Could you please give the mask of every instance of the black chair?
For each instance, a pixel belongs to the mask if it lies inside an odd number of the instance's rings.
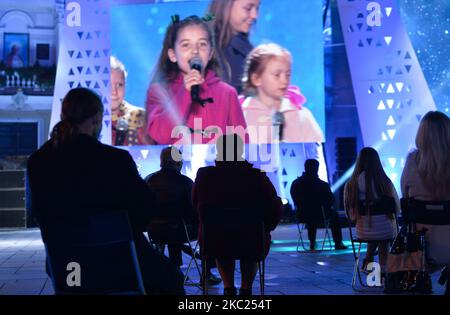
[[[440,233],[426,234],[427,245],[426,256],[428,263],[435,265],[450,265],[450,200],[442,201],[435,201],[421,200],[410,198],[402,198],[401,201],[402,214],[406,222],[411,223],[417,223],[431,226],[438,229]]]
[[[148,234],[151,244],[155,247],[160,247],[164,252],[164,246],[171,244],[188,244],[191,254],[191,258],[184,276],[184,283],[189,285],[188,281],[189,277],[188,277],[193,261],[198,272],[199,277],[201,277],[201,272],[195,256],[199,245],[197,241],[194,247],[192,245],[193,241],[197,240],[197,226],[186,224],[184,220],[179,218],[164,219],[160,219],[154,219],[147,227]]]
[[[145,291],[130,224],[126,212],[107,212],[83,218],[76,217],[53,220],[51,225],[40,222],[41,235],[45,246],[47,257],[47,270],[50,276],[56,294],[127,294],[132,295],[145,294]],[[72,272],[78,270],[80,283],[73,283],[67,280]],[[73,265],[80,268],[71,270]]]
[[[305,243],[302,236],[303,231],[308,227],[308,219],[301,212],[297,207],[296,211],[296,215],[297,219],[296,223],[299,236],[297,243],[296,251],[300,253],[300,243],[305,253],[310,251],[305,247]],[[328,241],[329,249],[327,250],[333,250],[331,241],[330,230],[330,220],[326,216],[323,207],[321,207],[322,223],[321,227],[322,225],[325,230],[324,237],[322,243],[321,249],[315,252],[320,252],[325,250],[325,245]]]
[[[258,265],[260,288],[261,295],[264,295],[265,255],[265,243],[264,214],[261,208],[250,205],[243,204],[238,206],[212,205],[203,208],[200,219],[202,223],[202,237],[200,245],[203,269],[203,277],[206,278],[206,262],[209,257],[238,260],[242,259],[255,261]],[[208,289],[207,281],[203,281],[203,294],[208,294]]]
[[[351,241],[355,262],[353,270],[352,283],[352,288],[354,291],[361,292],[370,287],[362,281],[360,267],[360,260],[361,248],[363,243],[367,244],[372,243],[378,243],[387,240],[366,240],[358,238],[354,238],[352,230],[352,223],[350,217],[348,213],[346,213],[348,220],[349,233]],[[369,211],[370,215],[388,215],[392,214],[394,217],[398,232],[398,223],[396,215],[396,210],[395,199],[390,197],[384,197],[379,199],[373,200],[367,202],[364,200],[359,200],[359,215],[367,215],[367,211]],[[359,281],[359,284],[363,289],[358,288],[356,282],[357,277]],[[359,244],[357,250],[355,248],[355,243]],[[393,241],[390,238],[389,241]]]

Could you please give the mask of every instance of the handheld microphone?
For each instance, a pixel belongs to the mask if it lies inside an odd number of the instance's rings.
[[[283,128],[285,123],[285,119],[283,113],[277,111],[277,112],[274,113],[272,117],[272,124],[274,128],[273,131],[273,137],[279,141],[281,141],[283,137]]]
[[[198,85],[195,85],[191,86],[191,92],[190,90],[192,102],[201,103],[200,94],[200,85],[196,84]],[[195,57],[189,60],[189,64],[190,68],[198,71],[201,72],[203,66],[202,61],[200,57]]]
[[[116,127],[116,134],[115,145],[117,146],[121,146],[124,144],[128,129],[128,121],[125,119],[122,118],[118,120]]]

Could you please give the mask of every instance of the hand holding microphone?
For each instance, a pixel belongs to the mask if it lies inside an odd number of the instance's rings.
[[[188,90],[190,90],[192,102],[199,102],[200,98],[200,86],[204,81],[203,77],[202,77],[201,73],[203,66],[201,58],[197,56],[189,60],[189,64],[191,71],[186,75],[185,80],[185,85]]]
[[[115,126],[116,132],[116,137],[114,145],[116,146],[120,146],[124,145],[124,144],[128,130],[128,122],[126,119],[122,118],[120,118],[117,123],[116,128]]]

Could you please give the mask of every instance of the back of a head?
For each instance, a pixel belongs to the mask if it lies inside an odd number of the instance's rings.
[[[239,135],[235,134],[229,134],[225,135],[218,137],[216,144],[217,152],[217,161],[225,161],[229,162],[234,161],[244,161],[243,155],[244,153],[244,143],[242,139]]]
[[[364,147],[359,153],[353,173],[349,181],[347,190],[348,194],[347,198],[352,208],[353,207],[357,207],[359,196],[359,177],[363,171],[365,175],[364,180],[366,192],[366,199],[372,199],[375,197],[374,193],[376,193],[379,197],[384,196],[392,196],[392,183],[384,171],[378,152],[374,148],[368,147]],[[375,187],[375,191],[371,189]]]
[[[317,160],[313,159],[307,159],[304,164],[305,173],[306,173],[310,175],[317,175],[318,173],[319,167],[319,163]]]
[[[55,146],[59,146],[66,142],[70,138],[78,134],[78,126],[84,122],[89,118],[93,117],[99,113],[103,112],[103,105],[99,96],[94,92],[86,88],[76,88],[69,91],[64,98],[62,102],[61,117],[61,121],[53,128],[52,137],[55,141]]]
[[[182,159],[182,155],[179,149],[173,146],[172,146],[164,148],[161,152],[160,157],[160,164],[161,168],[172,168],[176,169],[181,170],[183,162]]]
[[[450,195],[450,120],[448,116],[441,112],[437,111],[429,111],[422,119],[419,126],[416,137],[416,144],[418,151],[418,168],[419,174],[426,188],[435,195],[436,198],[443,197]]]

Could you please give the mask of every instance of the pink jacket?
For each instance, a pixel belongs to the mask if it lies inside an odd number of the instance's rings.
[[[216,137],[223,133],[230,133],[230,130],[227,131],[227,126],[239,127],[243,127],[235,131],[244,138],[246,125],[242,110],[235,89],[221,80],[213,71],[208,71],[205,77],[205,81],[200,87],[200,97],[203,99],[210,98],[214,99],[212,103],[208,103],[203,107],[198,104],[192,104],[190,93],[185,89],[181,72],[172,82],[167,83],[167,90],[160,83],[151,85],[147,93],[147,98],[146,103],[148,123],[147,132],[154,141],[158,144],[173,144],[178,141],[184,140],[185,134],[181,134],[173,131],[176,126],[186,126],[195,132],[190,140],[196,143],[214,143]],[[194,126],[194,119],[196,119],[196,123]]]

